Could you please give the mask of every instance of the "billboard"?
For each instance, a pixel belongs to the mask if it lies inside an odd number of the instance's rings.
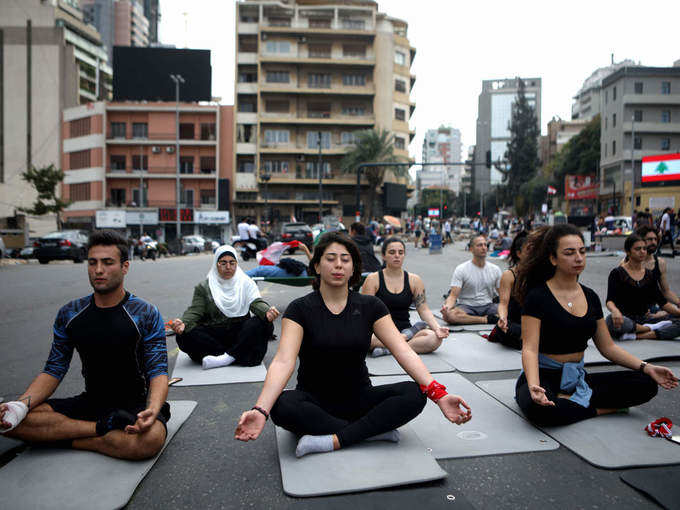
[[[129,210],[126,213],[126,220],[128,225],[159,225],[159,215],[158,208],[154,210],[135,211]]]
[[[565,175],[565,198],[569,200],[593,199],[597,199],[599,186],[595,175]]]
[[[653,186],[680,185],[680,153],[642,157],[642,170],[641,181],[643,186]]]
[[[196,211],[194,217],[195,215],[195,222],[201,224],[228,224],[230,221],[229,211]]]
[[[95,228],[126,228],[126,212],[123,210],[97,210],[95,214]]]

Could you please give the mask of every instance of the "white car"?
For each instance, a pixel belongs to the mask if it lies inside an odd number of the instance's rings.
[[[205,250],[206,244],[206,240],[202,236],[198,235],[189,235],[182,238],[182,254],[193,253],[199,253]]]

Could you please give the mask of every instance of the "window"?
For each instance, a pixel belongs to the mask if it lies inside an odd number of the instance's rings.
[[[638,150],[642,149],[642,140],[640,136],[638,135],[637,134],[634,138],[634,149]]]
[[[343,85],[348,86],[366,86],[366,78],[365,74],[343,74]]]
[[[311,118],[330,118],[331,112],[331,103],[320,103],[316,102],[314,103],[308,103],[307,107],[308,117]]]
[[[126,138],[126,123],[122,122],[111,122],[111,138]]]
[[[306,163],[305,168],[305,178],[314,179],[319,177],[318,168],[318,161],[312,161]],[[331,167],[329,162],[322,162],[323,173],[322,178],[331,178]],[[313,192],[303,196],[310,196],[306,199],[312,199],[318,196],[318,192]],[[324,193],[324,199],[328,198]]]
[[[351,145],[356,144],[356,138],[354,133],[352,132],[342,132],[341,135],[341,144],[344,145]]]
[[[362,116],[366,114],[365,106],[361,105],[342,105],[342,114],[352,116]]]
[[[331,18],[310,18],[309,21],[309,28],[331,28]]]
[[[406,54],[400,51],[395,51],[395,56],[394,60],[396,64],[404,66],[405,64],[406,66]]]
[[[311,58],[331,58],[331,44],[321,44],[315,43],[317,44],[308,44],[308,56]]]
[[[200,123],[201,140],[216,140],[216,127],[215,123]]]
[[[110,170],[115,171],[125,171],[126,167],[126,155],[110,155]]]
[[[144,155],[132,155],[132,170],[148,170],[148,156]]]
[[[308,148],[315,149],[319,147],[319,132],[315,131],[311,131],[307,133],[307,144]],[[331,132],[321,132],[321,145],[322,149],[329,149],[331,144]]]
[[[110,205],[118,207],[125,205],[126,201],[126,190],[122,189],[112,188],[110,191]]]
[[[252,113],[256,112],[255,103],[253,102],[249,102],[239,101],[238,106],[238,110],[239,112],[248,113]]]
[[[663,82],[661,82],[661,94],[667,95],[665,94],[671,94],[671,82],[665,81]]]
[[[366,54],[366,46],[361,44],[343,44],[343,56],[348,57],[361,58],[365,58]]]
[[[253,143],[254,133],[254,126],[249,124],[237,124],[237,143]]]
[[[615,155],[616,153],[616,141],[612,141],[612,155]]]
[[[290,27],[291,25],[291,18],[289,17],[271,17],[270,16],[269,21],[270,26],[277,27]]]
[[[72,184],[69,185],[69,199],[74,202],[81,201],[85,201],[90,200],[90,185],[89,181],[84,183]]]
[[[238,75],[238,82],[241,83],[253,83],[257,81],[257,73],[255,72],[240,72]]]
[[[132,138],[148,138],[148,123],[132,123]]]
[[[613,114],[612,117],[612,127],[616,127],[616,114]]]
[[[289,111],[289,100],[267,100],[265,103],[265,108],[267,112],[288,113]]]
[[[179,126],[179,139],[194,139],[194,123],[181,123]]]
[[[83,151],[71,152],[69,155],[69,169],[76,169],[87,168],[91,166],[90,154],[90,150],[81,150]]]
[[[670,110],[662,110],[661,113],[661,122],[664,123],[670,123],[671,121],[671,114]]]
[[[308,77],[308,84],[310,88],[330,88],[331,82],[331,75],[326,73],[310,73]]]
[[[251,160],[239,160],[237,166],[237,172],[240,173],[254,173],[254,162]]]
[[[405,110],[404,110],[400,108],[395,108],[395,119],[403,121],[405,120]]]
[[[342,28],[346,29],[363,30],[365,29],[365,20],[359,19],[341,19]]]
[[[608,145],[606,144],[604,144],[604,153],[605,159],[608,155]]]
[[[288,71],[268,71],[266,75],[266,83],[290,83],[290,76]]]
[[[402,92],[406,92],[406,82],[407,81],[397,78],[395,80],[395,91]]]
[[[194,160],[194,156],[180,156],[180,174],[192,174],[193,172]]]
[[[189,207],[194,208],[194,189],[188,189],[180,188],[180,205],[185,207]]]
[[[608,102],[608,90],[605,90],[605,104],[609,103]]]
[[[213,156],[200,156],[200,169],[201,173],[209,174],[215,173],[216,169],[216,158]]]
[[[215,190],[200,190],[200,202],[202,206],[207,206],[216,205],[216,197]]]
[[[643,94],[643,82],[635,82],[634,85],[634,90],[635,94]]]
[[[670,150],[670,138],[666,137],[661,139],[661,150]]]
[[[617,91],[616,86],[614,86],[612,92],[612,100],[615,101],[616,101]]]
[[[270,129],[265,131],[265,144],[269,145],[278,144],[289,144],[289,130],[274,130]]]
[[[265,47],[267,53],[281,53],[285,54],[290,53],[290,42],[286,41],[267,41]]]
[[[264,169],[266,173],[289,173],[289,162],[285,160],[264,160]]]
[[[609,129],[608,128],[608,117],[605,117],[605,130]]]
[[[85,117],[85,118],[74,120],[69,123],[70,129],[70,136],[71,138],[89,135],[91,131],[91,126],[90,117]]]
[[[642,122],[643,118],[643,114],[642,110],[635,110],[634,113],[634,121],[637,122]]]
[[[401,150],[405,149],[405,141],[403,138],[399,137],[395,137],[394,141],[394,145],[396,149],[401,149]]]
[[[133,188],[132,191],[132,200],[136,206],[141,204],[143,207],[145,204],[148,205],[148,187],[145,185],[143,189],[143,202],[140,202],[140,199],[139,188]]]

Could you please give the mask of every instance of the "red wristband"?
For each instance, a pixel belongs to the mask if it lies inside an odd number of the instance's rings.
[[[433,380],[428,386],[420,385],[421,392],[428,394],[426,396],[436,403],[440,399],[448,394],[446,391],[446,387],[435,380]]]

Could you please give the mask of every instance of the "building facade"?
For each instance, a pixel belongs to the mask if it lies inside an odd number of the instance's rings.
[[[152,44],[159,43],[158,32],[158,27],[161,16],[159,4],[161,0],[143,0],[144,14],[149,23],[149,43]]]
[[[415,80],[409,69],[416,54],[407,37],[407,24],[378,11],[376,2],[365,0],[337,3],[320,0],[300,0],[281,3],[268,0],[249,0],[236,3],[236,27],[237,35],[235,101],[234,216],[253,216],[260,220],[266,215],[275,222],[293,218],[315,224],[319,216],[319,178],[322,182],[323,215],[354,217],[356,176],[342,173],[340,162],[345,153],[352,148],[356,131],[374,128],[388,129],[394,136],[395,155],[408,159],[408,145],[416,133],[409,128],[409,120],[416,106],[409,97]],[[405,183],[407,178],[397,178],[386,172],[386,180]],[[361,178],[362,198],[367,190],[366,181]]]
[[[630,67],[635,66],[635,62],[629,59],[614,64],[612,57],[612,62],[610,66],[600,68],[593,72],[584,82],[583,86],[573,98],[571,118],[574,120],[590,120],[601,112],[601,99],[602,80],[622,67]]]
[[[603,212],[610,210],[627,215],[631,215],[631,176],[635,181],[635,209],[657,209],[653,203],[673,202],[675,207],[680,206],[680,186],[656,187],[641,187],[641,157],[680,152],[680,67],[637,67],[624,67],[602,80],[602,93],[603,101],[601,123],[600,194],[601,208]]]
[[[427,163],[460,163],[462,147],[460,130],[443,126],[437,129],[432,129],[427,131],[423,140],[422,157],[421,161]],[[417,191],[430,187],[445,187],[458,195],[461,185],[462,166],[425,166],[416,171]]]
[[[503,174],[494,168],[489,169],[485,166],[487,150],[491,152],[492,161],[504,160],[508,142],[510,141],[510,129],[513,107],[515,103],[520,79],[524,82],[526,98],[529,104],[535,110],[539,132],[541,123],[541,78],[521,78],[490,80],[483,80],[482,85],[482,91],[479,95],[475,150],[475,167],[473,177],[473,186],[475,191],[487,194],[492,187],[503,183]]]
[[[233,106],[180,103],[178,108],[174,103],[100,102],[64,110],[62,129],[63,143],[62,167],[66,173],[61,196],[72,202],[64,214],[65,225],[74,228],[92,229],[95,225],[97,211],[125,211],[128,230],[135,235],[140,228],[140,216],[143,230],[166,242],[176,238],[177,214],[176,185],[179,165],[180,195],[180,226],[182,235],[201,234],[219,240],[229,239],[226,224],[210,222],[211,213],[230,210],[230,183],[232,179],[233,141]],[[179,111],[179,135],[177,141],[176,119],[177,107]],[[177,155],[177,142],[179,146],[179,159]]]

